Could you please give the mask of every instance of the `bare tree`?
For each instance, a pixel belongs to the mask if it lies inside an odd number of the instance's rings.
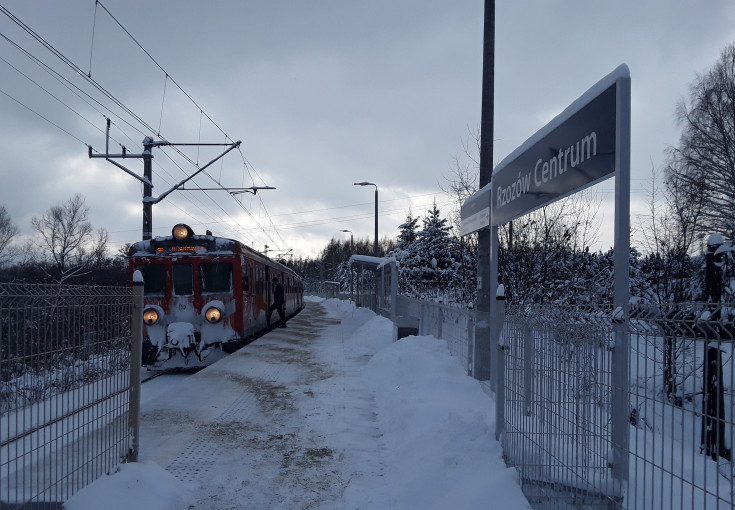
[[[682,174],[668,166],[665,172],[668,179],[659,185],[658,173],[652,168],[648,192],[649,196],[648,214],[640,217],[637,229],[644,252],[644,276],[647,295],[641,297],[658,303],[679,302],[696,299],[695,290],[691,280],[696,276],[690,254],[696,247],[697,235],[703,203],[702,193],[692,193],[691,182],[683,182]],[[670,165],[677,164],[675,159]]]
[[[99,228],[95,233],[95,237],[88,255],[97,267],[105,263],[107,251],[107,247],[109,240],[109,233],[103,228]]]
[[[590,252],[590,246],[596,242],[601,220],[599,216],[600,198],[595,192],[583,191],[514,220],[499,229],[500,250],[499,255],[499,269],[501,282],[505,285],[507,299],[513,303],[530,302],[542,304],[551,299],[558,302],[572,303],[575,299],[592,300],[601,299],[602,289],[608,276],[594,273],[596,264],[592,262],[593,256]],[[600,271],[607,271],[603,266]]]
[[[32,239],[28,239],[20,246],[18,248],[15,253],[14,262],[18,267],[29,267],[38,264],[39,260],[36,243]]]
[[[108,237],[105,229],[100,229],[95,238],[88,216],[89,208],[85,204],[85,198],[80,194],[76,194],[61,205],[52,206],[42,217],[32,217],[32,225],[41,237],[41,248],[46,255],[50,256],[53,262],[54,277],[59,283],[63,283],[68,279],[83,273],[94,261],[104,257]]]
[[[679,146],[671,149],[671,159],[667,172],[667,178],[675,180],[681,188],[680,192],[684,197],[683,204],[701,204],[697,229],[700,233],[718,232],[735,239],[735,42],[724,49],[714,67],[704,75],[698,75],[690,87],[688,101],[682,100],[677,109],[677,117],[682,129]]]
[[[5,206],[0,206],[0,266],[7,262],[13,255],[11,243],[13,239],[18,233],[18,227],[12,222],[11,218],[6,209]]]
[[[648,192],[649,196],[648,214],[640,218],[638,229],[644,251],[640,266],[638,290],[645,303],[656,303],[660,308],[662,317],[659,325],[664,332],[671,327],[667,317],[673,304],[697,299],[697,265],[690,255],[695,245],[697,227],[702,203],[702,195],[690,195],[690,183],[681,183],[681,174],[670,167],[665,170],[668,178],[660,185],[656,170],[652,168]],[[668,399],[680,405],[679,389],[688,378],[694,375],[693,368],[687,363],[692,347],[692,340],[679,338],[675,335],[664,335],[663,342],[653,341],[650,347],[659,352],[657,359],[663,360],[663,380],[664,390]],[[677,159],[669,164],[677,164]],[[686,203],[687,198],[692,202]]]
[[[461,207],[464,202],[477,191],[477,185],[479,178],[480,127],[473,130],[468,127],[467,136],[461,140],[461,148],[449,165],[450,174],[444,178],[444,183],[439,183],[440,189],[452,197],[455,201],[455,209],[449,213],[448,218],[455,231],[459,232],[461,221]]]

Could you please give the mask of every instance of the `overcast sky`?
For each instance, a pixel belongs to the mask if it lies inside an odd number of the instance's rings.
[[[110,152],[141,153],[144,135],[179,143],[242,141],[242,145],[185,185],[189,188],[272,186],[278,189],[233,197],[223,191],[175,191],[153,208],[154,235],[168,235],[174,222],[186,222],[195,229],[240,239],[257,249],[292,249],[297,256],[315,255],[331,238],[350,239],[339,230],[350,229],[359,238],[373,237],[374,188],[353,186],[360,180],[379,185],[380,236],[394,236],[409,210],[422,216],[435,198],[444,214],[452,208],[451,199],[439,189],[468,133],[480,124],[483,20],[482,0],[368,0],[259,1],[105,0],[95,9],[95,0],[0,0],[2,5],[98,85],[97,89],[0,11],[0,143],[1,201],[24,236],[32,236],[31,219],[79,192],[85,196],[93,226],[108,229],[112,247],[141,239],[141,183],[104,159],[88,159],[87,144],[97,153],[105,153],[105,115],[112,118]],[[600,79],[624,62],[630,68],[632,88],[632,129],[633,213],[642,211],[650,168],[662,166],[665,148],[679,141],[673,111],[695,77],[712,67],[724,46],[735,41],[735,2],[728,0],[701,1],[625,0],[606,2],[585,0],[499,1],[496,7],[495,160],[496,164]],[[218,155],[223,147],[179,148],[188,160],[170,148],[154,148],[154,196],[158,196],[192,173]],[[134,172],[142,175],[142,159],[116,160]],[[38,60],[63,77],[61,82],[39,65]],[[610,198],[611,183],[601,186],[602,197]]]

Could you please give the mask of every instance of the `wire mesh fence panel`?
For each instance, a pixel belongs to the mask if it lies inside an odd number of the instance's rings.
[[[397,295],[396,302],[396,314],[400,316],[418,318],[419,334],[424,335],[431,335],[446,341],[451,354],[458,358],[463,367],[469,369],[472,342],[474,338],[475,310],[464,307],[429,302]]]
[[[620,484],[613,479],[611,469],[611,417],[610,413],[612,370],[611,322],[599,314],[583,310],[553,310],[536,307],[508,308],[503,331],[505,361],[504,382],[505,394],[503,448],[507,463],[519,469],[523,490],[530,502],[537,508],[593,507],[614,505],[620,501]]]
[[[440,320],[439,324],[441,329],[439,333],[439,337],[446,341],[451,354],[459,359],[463,367],[469,369],[469,349],[474,330],[474,310],[456,307],[449,305],[437,305],[436,312]]]
[[[130,384],[130,326],[132,295],[129,288],[73,286],[0,284],[0,503],[10,508],[63,502],[75,492],[110,470],[128,455],[131,443],[128,409]]]
[[[732,444],[735,428],[733,417],[733,337],[735,330],[731,309],[718,305],[698,303],[636,306],[631,309],[630,332],[631,336],[630,391],[630,481],[627,502],[628,509],[647,509],[732,508],[735,503],[732,460]]]
[[[648,509],[732,508],[735,490],[731,457],[733,435],[733,326],[730,309],[704,304],[632,305],[626,331],[630,338],[629,367],[622,367],[629,376],[627,415],[613,416],[611,406],[613,373],[621,368],[612,364],[614,346],[613,315],[610,309],[508,307],[503,330],[505,394],[503,448],[508,463],[519,470],[525,495],[535,508],[609,508]],[[611,434],[613,421],[626,424],[629,436],[627,456],[627,482],[613,478],[613,443]]]

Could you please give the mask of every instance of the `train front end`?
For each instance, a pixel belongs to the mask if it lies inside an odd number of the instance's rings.
[[[143,275],[145,302],[143,313],[144,331],[142,364],[154,369],[191,368],[208,365],[241,347],[245,342],[243,338],[245,320],[241,276],[241,257],[238,242],[209,235],[195,235],[190,227],[179,223],[172,231],[172,235],[135,243],[129,250],[130,276],[138,269]]]

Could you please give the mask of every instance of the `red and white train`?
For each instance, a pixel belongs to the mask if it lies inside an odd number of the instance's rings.
[[[208,231],[206,235],[196,235],[188,225],[178,224],[172,229],[172,235],[139,242],[132,245],[129,251],[130,281],[136,270],[140,270],[144,279],[145,304],[143,314],[144,329],[142,362],[144,366],[159,369],[208,365],[252,341],[269,330],[268,310],[273,298],[272,278],[277,278],[284,287],[286,317],[292,317],[303,308],[303,285],[301,279],[294,271],[233,239],[215,237]],[[278,322],[278,314],[274,311],[274,320]]]

